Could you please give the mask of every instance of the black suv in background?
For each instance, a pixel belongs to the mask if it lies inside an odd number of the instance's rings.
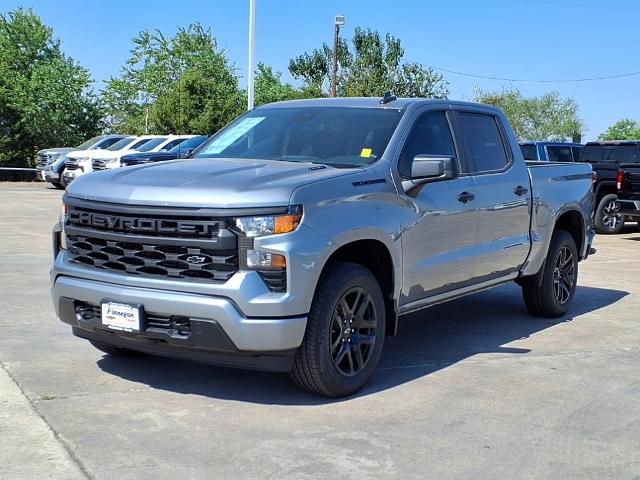
[[[594,185],[595,195],[595,214],[594,223],[597,232],[601,234],[616,234],[621,232],[624,226],[625,217],[619,214],[617,208],[618,192],[616,182],[616,175],[620,164],[640,164],[640,140],[637,141],[610,141],[588,142],[583,151],[579,161],[591,163],[597,177]]]

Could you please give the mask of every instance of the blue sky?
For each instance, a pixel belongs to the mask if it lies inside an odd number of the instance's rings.
[[[348,23],[342,33],[349,38],[356,26],[368,27],[400,37],[405,50],[405,59],[454,71],[514,79],[569,79],[598,77],[640,71],[638,23],[640,2],[632,0],[397,0],[393,2],[378,0],[257,0],[256,58],[282,72],[285,79],[293,82],[287,71],[288,59],[332,39],[333,15],[344,14]],[[197,21],[210,27],[243,78],[246,73],[247,54],[248,0],[110,0],[106,2],[75,0],[0,0],[0,11],[6,11],[21,5],[33,8],[62,41],[64,51],[88,68],[100,86],[104,80],[118,73],[129,53],[132,38],[142,29],[160,28],[164,33],[173,33],[178,26]],[[467,77],[443,72],[450,85],[452,99],[471,100],[475,88],[492,89],[515,86],[528,96],[552,90],[574,97],[580,105],[580,114],[587,124],[586,140],[593,139],[610,124],[624,117],[640,120],[640,76],[590,82],[544,83],[499,81]]]

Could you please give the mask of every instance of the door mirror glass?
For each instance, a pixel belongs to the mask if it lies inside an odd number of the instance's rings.
[[[411,179],[414,183],[419,182],[424,182],[432,180],[443,180],[450,179],[455,177],[455,157],[436,155],[418,155],[414,157],[411,169]]]

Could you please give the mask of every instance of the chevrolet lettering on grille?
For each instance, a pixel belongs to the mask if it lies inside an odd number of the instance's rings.
[[[210,238],[217,235],[218,229],[218,222],[214,221],[193,221],[147,218],[124,216],[91,212],[75,211],[71,211],[68,218],[70,225],[92,227],[98,229],[124,232],[150,234],[188,234],[196,236]]]

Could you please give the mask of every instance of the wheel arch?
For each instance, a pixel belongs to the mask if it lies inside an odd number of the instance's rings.
[[[365,239],[352,240],[338,246],[328,257],[324,263],[319,278],[319,282],[334,262],[349,262],[357,264],[371,271],[378,282],[383,293],[387,320],[386,335],[396,335],[398,315],[397,310],[396,290],[398,279],[394,258],[391,251],[382,240],[371,238]]]
[[[559,230],[564,230],[572,236],[575,242],[579,257],[582,253],[586,238],[585,224],[583,216],[580,210],[572,209],[562,213],[556,220],[552,234]]]
[[[601,182],[596,185],[594,201],[594,211],[596,210],[599,204],[603,197],[609,194],[618,194],[617,189],[615,181],[606,180]]]

